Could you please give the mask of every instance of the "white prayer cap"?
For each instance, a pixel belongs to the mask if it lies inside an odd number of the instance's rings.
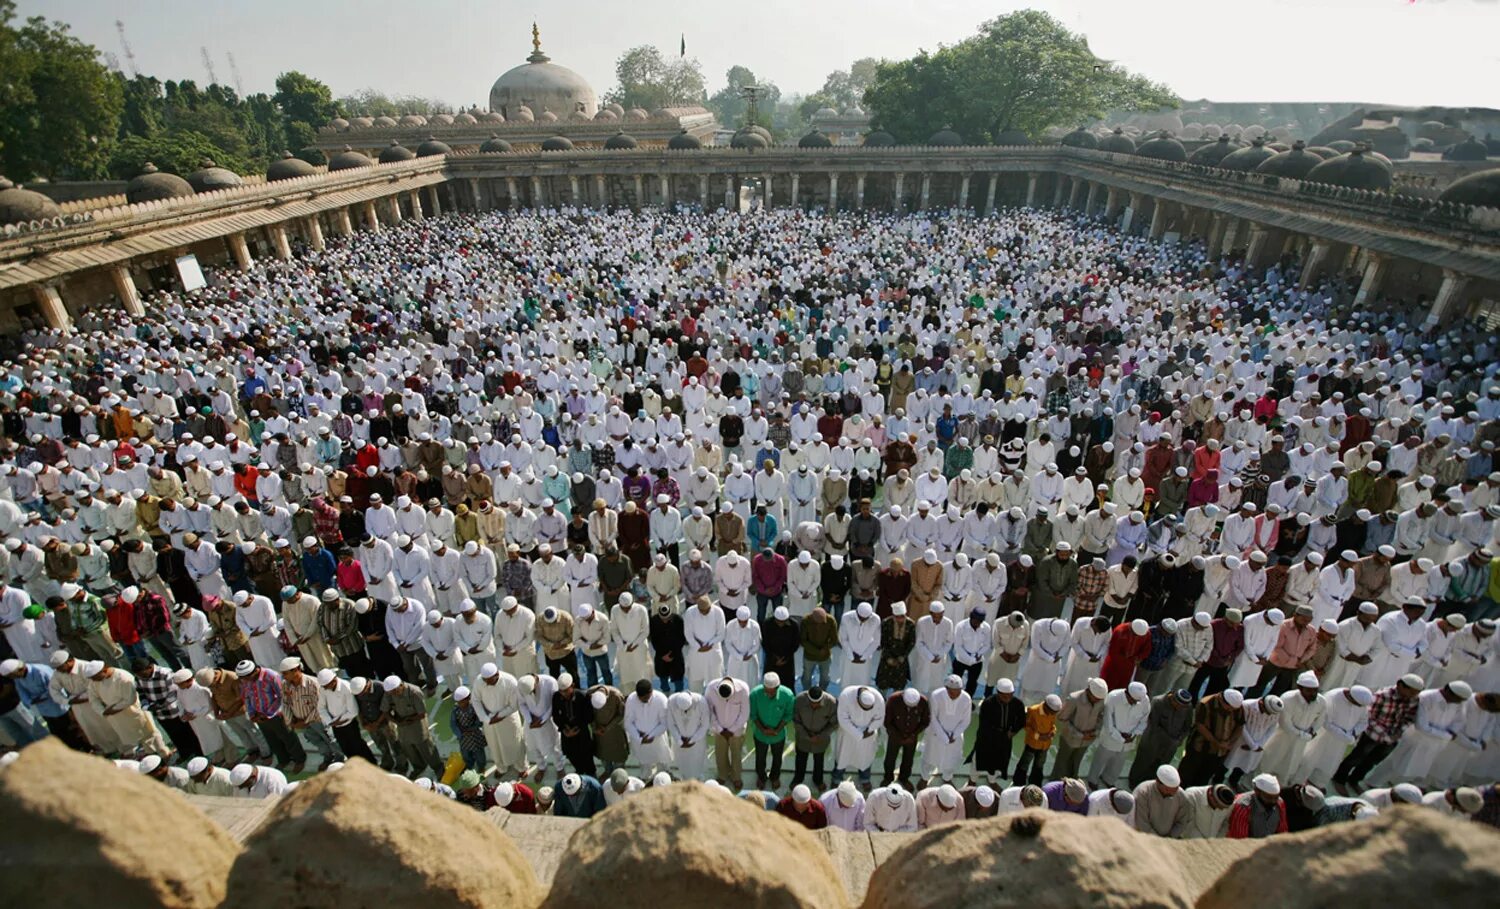
[[[951,810],[958,804],[960,796],[957,790],[950,784],[945,784],[938,788],[937,798],[940,804],[945,808]]]
[[[739,621],[748,621],[751,617],[751,613],[747,606],[739,606],[736,611],[736,619]]]
[[[903,602],[897,602],[892,604],[891,611],[894,616],[905,616],[908,610],[906,604]]]
[[[1274,715],[1281,713],[1284,708],[1284,702],[1278,695],[1265,695],[1260,700],[1260,706],[1263,713]]]
[[[251,675],[256,671],[256,665],[252,660],[240,660],[235,667],[235,672],[238,677],[245,677]]]
[[[1148,634],[1150,630],[1149,624],[1143,619],[1139,619],[1132,620],[1131,627],[1131,631],[1138,636]]]
[[[1014,682],[1008,678],[1003,678],[997,681],[996,690],[1001,693],[1013,694],[1015,689]]]
[[[979,805],[986,808],[991,807],[995,802],[997,797],[995,792],[989,785],[979,785],[974,792],[974,796]]]
[[[1473,695],[1473,691],[1472,686],[1467,682],[1460,680],[1450,682],[1445,686],[1450,694],[1461,700],[1466,700]]]
[[[196,776],[208,768],[209,763],[206,757],[198,756],[189,760],[186,766],[186,769],[190,776]]]
[[[1170,764],[1161,764],[1157,769],[1155,776],[1157,781],[1163,786],[1174,787],[1180,786],[1181,782],[1180,774],[1176,767]]]
[[[1144,684],[1138,681],[1132,681],[1126,688],[1127,694],[1132,698],[1139,700],[1147,697],[1148,689]]]
[[[767,672],[763,675],[762,682],[763,688],[774,689],[780,687],[780,682],[779,675],[774,672]]]
[[[387,692],[391,692],[398,688],[402,684],[402,680],[397,676],[393,674],[386,677],[382,683],[383,690]]]
[[[866,619],[870,617],[873,612],[873,608],[869,602],[860,602],[856,608],[856,614],[861,619]]]
[[[1399,683],[1409,688],[1417,690],[1423,689],[1425,683],[1422,677],[1416,673],[1408,673],[1400,677]]]
[[[1296,680],[1296,686],[1300,688],[1318,688],[1320,683],[1315,672],[1309,670],[1301,673]]]
[[[1373,701],[1373,692],[1365,686],[1361,685],[1355,685],[1349,689],[1348,694],[1357,705],[1362,706],[1369,706]]]
[[[480,674],[481,678],[486,679],[496,678],[499,674],[499,670],[495,663],[491,662],[486,662],[481,667]]]
[[[1393,804],[1397,803],[1420,804],[1422,800],[1422,793],[1418,786],[1411,783],[1401,783],[1391,788],[1391,796]]]
[[[837,798],[839,803],[845,807],[848,808],[853,806],[858,794],[855,784],[849,780],[844,780],[837,786]]]
[[[370,684],[366,678],[357,676],[350,680],[352,694],[359,695],[363,694]]]
[[[582,781],[580,776],[575,773],[570,773],[562,778],[561,787],[564,793],[570,796],[575,795],[579,792],[582,787]]]
[[[593,692],[590,698],[591,706],[596,710],[602,709],[607,702],[607,694],[602,690]]]
[[[514,785],[508,782],[502,782],[494,789],[493,796],[498,807],[507,807],[513,801],[515,792]]]
[[[1236,689],[1227,689],[1222,696],[1225,703],[1232,708],[1238,708],[1242,706],[1244,701],[1243,694]]]
[[[859,688],[857,695],[857,701],[860,707],[864,709],[870,709],[874,707],[878,700],[873,690],[869,688]]]
[[[945,605],[942,601],[936,600],[929,604],[929,613],[941,616],[945,610]]]
[[[1044,697],[1043,702],[1046,707],[1053,711],[1060,711],[1062,706],[1061,698],[1055,694],[1049,694]]]
[[[908,707],[915,707],[919,702],[921,698],[921,694],[917,689],[909,687],[902,691],[902,701]]]
[[[789,619],[790,615],[789,610],[783,606],[778,606],[773,611],[773,618],[779,621],[785,621]]]
[[[1097,698],[1102,698],[1106,696],[1109,690],[1108,685],[1103,679],[1098,677],[1089,679],[1086,686],[1089,693]]]
[[[958,689],[963,687],[963,680],[958,674],[949,674],[944,681],[944,687],[948,689]]]
[[[1464,814],[1472,814],[1482,809],[1484,804],[1483,797],[1479,791],[1472,787],[1460,787],[1453,794],[1458,807]]]
[[[249,782],[254,771],[253,765],[242,763],[235,766],[230,773],[230,782],[235,788],[240,788]]]
[[[83,591],[79,585],[72,583],[65,583],[60,586],[60,593],[64,600],[73,598]]]
[[[692,696],[685,691],[672,693],[668,698],[669,706],[678,710],[684,710],[692,705]]]
[[[1263,773],[1256,776],[1251,783],[1256,791],[1270,795],[1279,795],[1281,789],[1280,784],[1276,777],[1268,773]]]
[[[161,756],[154,754],[150,754],[141,759],[137,769],[140,774],[147,775],[160,768],[162,761]]]
[[[886,789],[886,799],[889,805],[894,807],[901,805],[903,792],[898,783],[893,783]]]
[[[807,804],[811,798],[811,790],[804,784],[799,784],[793,788],[791,794],[795,803],[800,804]]]

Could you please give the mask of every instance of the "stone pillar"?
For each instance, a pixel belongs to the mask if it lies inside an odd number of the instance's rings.
[[[1039,177],[1039,173],[1031,172],[1027,174],[1028,181],[1026,199],[1025,205],[1030,208],[1035,206],[1036,195]]]
[[[991,172],[989,175],[984,212],[987,216],[993,214],[995,206],[995,200],[997,191],[998,177],[998,172]]]
[[[970,174],[964,173],[961,179],[958,207],[965,210],[968,206],[968,197],[970,185]]]
[[[442,205],[440,189],[440,185],[434,185],[431,187],[432,205],[431,213],[434,217],[442,215]]]
[[[378,232],[381,228],[380,223],[375,205],[373,201],[362,202],[363,216],[367,230]]]
[[[539,208],[544,206],[547,200],[543,196],[543,187],[540,176],[534,175],[531,177],[532,201],[533,207]]]
[[[580,185],[578,176],[570,173],[569,178],[570,194],[573,205],[577,206],[581,206],[580,191]]]
[[[1379,292],[1389,266],[1389,259],[1384,255],[1369,251],[1361,283],[1354,299],[1354,306],[1361,309]]]
[[[1128,193],[1128,203],[1122,216],[1120,230],[1125,233],[1129,233],[1133,224],[1137,223],[1144,200],[1144,194],[1132,191]]]
[[[238,232],[230,235],[226,238],[233,258],[238,268],[242,270],[247,270],[252,267],[253,261],[243,232]],[[347,220],[347,211],[344,216]]]
[[[424,220],[425,215],[420,192],[415,190],[408,194],[408,203],[410,207],[412,219],[417,221]]]
[[[33,296],[48,327],[68,333],[73,332],[73,323],[56,285],[39,283],[32,285]]]
[[[794,172],[791,176],[791,203],[792,207],[801,209],[800,198],[800,173]]]
[[[120,264],[110,269],[111,278],[117,295],[123,307],[128,314],[135,317],[144,316],[144,308],[132,275],[128,267]]]
[[[595,186],[595,193],[597,204],[600,208],[607,208],[609,204],[607,193],[606,177],[602,174],[596,174],[594,178]]]
[[[772,174],[767,173],[762,176],[764,188],[763,197],[763,206],[766,210],[774,207],[773,178]]]
[[[341,237],[348,237],[354,234],[354,230],[352,219],[348,207],[339,207],[334,213],[335,229]]]
[[[1224,234],[1228,227],[1229,216],[1213,212],[1210,216],[1210,222],[1206,232],[1206,251],[1209,259],[1217,259],[1221,252]]]
[[[830,192],[829,205],[828,209],[830,213],[837,211],[838,181],[839,175],[836,173],[830,173],[829,178]]]
[[[1464,315],[1461,305],[1462,299],[1470,278],[1446,267],[1443,271],[1444,279],[1423,326],[1428,328],[1448,322]]]
[[[1266,226],[1251,222],[1249,226],[1245,257],[1246,264],[1252,268],[1260,268],[1271,246],[1270,240],[1272,232]]]
[[[1153,240],[1160,240],[1166,231],[1167,221],[1167,208],[1169,204],[1165,199],[1154,199],[1153,211],[1148,233],[1149,238]]]
[[[1314,240],[1306,258],[1299,282],[1299,288],[1305,289],[1315,283],[1321,272],[1326,262],[1332,247],[1332,242],[1325,240]]]
[[[469,178],[468,181],[470,188],[474,206],[474,211],[477,212],[484,210],[484,206],[482,200],[482,192],[479,178]]]
[[[635,201],[635,208],[638,210],[644,206],[644,182],[642,174],[634,174]]]
[[[314,215],[307,218],[305,222],[305,232],[307,236],[309,245],[314,251],[323,251],[326,246],[325,240],[319,216]]]
[[[919,210],[924,212],[929,208],[931,181],[931,174],[924,172],[921,176],[921,181]]]
[[[668,209],[671,205],[671,198],[669,178],[665,173],[659,176],[659,184],[661,199],[661,206]]]
[[[897,212],[904,212],[904,173],[899,173],[895,174],[894,187],[893,209]]]
[[[1095,210],[1098,198],[1103,185],[1099,183],[1090,183],[1088,193],[1085,202],[1083,211],[1086,216],[1092,216]]]
[[[403,221],[403,217],[400,206],[399,194],[386,197],[390,214],[389,213],[390,222],[393,226],[398,225]]]
[[[709,210],[709,176],[706,174],[699,174],[699,201],[705,212]]]
[[[1083,194],[1085,186],[1085,181],[1075,177],[1070,177],[1070,187],[1068,195],[1067,207],[1071,209],[1077,209],[1079,206],[1079,196]]]
[[[736,190],[736,176],[725,174],[724,209],[738,211],[738,202]]]
[[[1122,193],[1114,187],[1109,187],[1106,191],[1105,214],[1106,218],[1112,221],[1118,217],[1122,208],[1121,201]]]
[[[510,210],[516,210],[522,207],[518,183],[516,177],[506,177],[507,192],[509,199]]]
[[[1055,176],[1055,182],[1052,206],[1054,209],[1061,208],[1063,201],[1065,182],[1069,179],[1063,175],[1059,174]]]
[[[283,260],[291,259],[292,255],[287,232],[284,224],[273,224],[267,228],[276,257]]]
[[[866,174],[862,172],[856,175],[855,208],[861,210],[864,208],[864,201],[866,178]]]

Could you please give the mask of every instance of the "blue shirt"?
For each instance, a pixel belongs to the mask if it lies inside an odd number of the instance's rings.
[[[40,664],[26,664],[26,674],[14,683],[23,704],[33,709],[45,718],[59,718],[67,714],[67,708],[57,703],[51,696],[50,685],[54,671],[48,666]]]
[[[563,817],[590,818],[604,809],[606,805],[601,784],[593,776],[580,776],[582,786],[576,794],[569,796],[560,785],[556,787],[553,815]]]

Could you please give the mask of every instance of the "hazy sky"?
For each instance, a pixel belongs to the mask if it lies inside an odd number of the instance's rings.
[[[246,93],[271,90],[276,73],[297,68],[329,83],[337,96],[371,86],[387,93],[431,96],[459,105],[486,104],[491,82],[530,53],[530,22],[537,19],[547,54],[584,75],[601,95],[614,83],[613,61],[632,45],[653,44],[674,55],[684,34],[689,55],[701,61],[711,92],[722,86],[727,67],[742,63],[787,93],[816,91],[827,73],[863,56],[900,58],[972,35],[981,21],[1024,6],[1047,10],[1087,37],[1096,53],[1167,84],[1182,97],[1232,101],[1346,101],[1500,107],[1500,0],[1038,0],[1028,3],[964,0],[763,0],[752,2],[637,0],[631,2],[511,0],[483,3],[458,0],[231,0],[18,0],[21,15],[40,14],[69,23],[77,35],[125,61],[113,22],[122,16],[140,71],[163,78],[207,80],[199,48],[207,45],[220,81],[232,85],[226,53],[234,53]]]

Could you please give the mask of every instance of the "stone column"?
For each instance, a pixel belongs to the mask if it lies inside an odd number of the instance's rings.
[[[965,210],[968,206],[968,196],[970,185],[970,174],[964,173],[961,179],[958,207]]]
[[[480,182],[478,178],[469,178],[468,181],[471,191],[475,212],[484,211],[484,206],[482,200],[482,194]]]
[[[73,322],[57,287],[51,284],[40,283],[32,285],[33,296],[48,327],[68,333],[73,332]]]
[[[855,209],[862,210],[864,207],[864,201],[866,178],[866,174],[861,172],[856,175]]]
[[[1070,179],[1060,174],[1055,177],[1055,182],[1052,206],[1055,209],[1062,207],[1065,182]]]
[[[733,175],[725,174],[724,209],[738,211],[738,202],[736,190],[736,177]]]
[[[668,209],[671,205],[671,198],[669,178],[665,173],[659,176],[659,184],[661,199],[661,206]]]
[[[580,193],[580,186],[577,174],[569,174],[569,180],[571,200],[575,206],[581,206]]]
[[[828,209],[830,213],[837,211],[838,183],[839,173],[829,173],[830,196]]]
[[[898,173],[895,175],[894,188],[893,209],[897,212],[904,212],[904,173]]]
[[[276,257],[283,260],[291,259],[292,255],[287,232],[284,224],[273,224],[267,228]]]
[[[420,221],[425,219],[425,215],[422,203],[420,192],[414,190],[408,194],[408,201],[411,211],[411,216],[413,220]]]
[[[326,245],[321,223],[318,215],[312,215],[305,220],[305,232],[307,236],[309,245],[314,251],[321,251],[325,249]]]
[[[431,187],[432,205],[432,209],[431,213],[434,217],[442,215],[442,205],[440,189],[440,185],[434,185]]]
[[[1084,214],[1091,217],[1094,213],[1099,195],[1104,185],[1096,182],[1090,184],[1084,207]]]
[[[144,308],[132,275],[128,267],[121,265],[116,265],[109,270],[116,294],[126,312],[131,316],[139,317],[144,315]]]
[[[1070,177],[1070,187],[1068,195],[1067,207],[1071,209],[1077,209],[1079,206],[1079,196],[1084,193],[1086,182],[1077,177]]]
[[[252,267],[253,261],[243,231],[228,235],[226,239],[233,258],[240,270],[247,270]],[[344,216],[347,220],[347,211]]]
[[[509,198],[509,206],[511,210],[516,210],[522,207],[518,183],[516,177],[506,176],[507,193]]]
[[[1153,211],[1148,233],[1149,238],[1153,240],[1160,240],[1166,231],[1167,221],[1167,209],[1168,203],[1163,199],[1159,198],[1154,201]]]
[[[389,215],[391,225],[398,225],[403,221],[403,217],[400,206],[399,194],[386,197],[390,214]]]
[[[1217,259],[1221,253],[1224,235],[1229,225],[1229,216],[1213,212],[1210,216],[1210,222],[1207,229],[1206,246],[1207,255],[1211,259]]]
[[[375,205],[373,201],[367,201],[362,204],[362,211],[366,229],[377,232],[381,229],[380,223]]]
[[[1263,225],[1258,224],[1250,222],[1246,248],[1245,261],[1250,268],[1260,268],[1270,246],[1271,231]]]
[[[800,198],[800,173],[794,172],[791,176],[791,203],[792,207],[801,209]]]
[[[596,174],[594,178],[597,204],[600,208],[607,208],[609,204],[606,179],[603,174]]]
[[[1325,240],[1314,240],[1305,262],[1299,281],[1299,288],[1305,289],[1315,283],[1320,274],[1332,248],[1332,242]]]
[[[1027,175],[1028,181],[1026,199],[1025,203],[1028,208],[1035,207],[1036,194],[1039,178],[1039,174],[1035,172],[1029,172]]]
[[[1138,192],[1128,192],[1128,205],[1122,215],[1120,230],[1125,233],[1129,233],[1132,225],[1140,215],[1140,210],[1145,198],[1143,194]]]
[[[998,181],[998,172],[990,172],[989,177],[985,203],[984,214],[988,216],[994,213]]]
[[[1462,299],[1470,278],[1453,270],[1445,268],[1443,281],[1424,324],[1428,328],[1448,322],[1464,315],[1461,305]]]
[[[763,206],[766,210],[774,207],[773,178],[772,174],[767,173],[762,176],[764,189],[763,196]]]
[[[341,207],[334,211],[334,215],[335,229],[340,236],[347,237],[353,235],[354,231],[352,219],[348,207]]]
[[[931,177],[930,173],[924,172],[921,176],[921,182],[919,208],[918,210],[924,212],[928,209],[930,199]]]
[[[1389,259],[1384,255],[1369,251],[1361,283],[1354,299],[1354,306],[1361,309],[1379,292],[1389,266]]]
[[[706,174],[699,174],[699,201],[705,212],[709,210],[709,176]]]
[[[644,182],[642,174],[634,174],[635,201],[635,207],[637,211],[644,206]]]
[[[534,175],[530,178],[532,193],[532,201],[533,207],[539,208],[544,206],[547,200],[544,198],[543,187],[540,176]]]

